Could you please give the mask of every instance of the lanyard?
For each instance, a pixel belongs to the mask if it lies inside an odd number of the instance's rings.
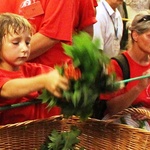
[[[115,36],[117,40],[118,38],[118,24],[116,28],[115,25],[115,21],[113,21],[113,19],[111,15],[109,15],[109,13],[104,3],[102,2],[103,5],[105,9],[111,20],[112,21],[115,33]]]

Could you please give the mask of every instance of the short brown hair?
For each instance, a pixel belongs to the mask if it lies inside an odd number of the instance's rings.
[[[23,17],[23,16],[11,13],[4,13],[0,14],[0,48],[2,43],[2,38],[7,34],[11,34],[13,30],[13,32],[19,34],[19,33],[23,28],[23,31],[27,31],[32,35],[34,33],[34,29],[32,25],[28,22],[28,20]]]

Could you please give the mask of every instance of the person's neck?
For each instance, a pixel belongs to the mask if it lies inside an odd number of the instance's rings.
[[[111,2],[110,0],[106,0],[106,1],[115,12],[117,10],[115,9],[119,6],[118,5]]]
[[[5,63],[0,62],[0,68],[4,70],[11,71],[18,71],[20,67],[16,66],[17,67],[13,67]]]
[[[150,55],[146,54],[141,51],[139,51],[136,49],[130,48],[128,51],[128,53],[133,60],[139,64],[144,66],[150,64]]]

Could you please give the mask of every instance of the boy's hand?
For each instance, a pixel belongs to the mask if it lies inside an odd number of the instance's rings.
[[[46,75],[45,86],[46,89],[51,92],[54,96],[59,97],[63,96],[62,95],[62,90],[67,90],[69,87],[69,80],[65,77],[61,76],[57,70],[54,70],[52,71]]]

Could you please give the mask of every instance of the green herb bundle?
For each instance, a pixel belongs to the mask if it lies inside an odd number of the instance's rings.
[[[119,86],[118,84],[114,84],[115,80],[115,74],[113,73],[108,73],[108,69],[107,66],[109,66],[110,59],[104,54],[102,50],[99,50],[99,40],[92,41],[91,37],[86,33],[82,32],[78,35],[75,35],[73,39],[73,44],[71,45],[63,44],[63,48],[64,48],[66,54],[72,58],[73,62],[73,64],[65,64],[61,67],[55,66],[59,70],[60,74],[65,75],[69,78],[70,82],[70,89],[66,91],[63,91],[63,97],[60,99],[55,97],[45,89],[42,94],[39,98],[42,99],[43,103],[47,103],[49,108],[54,107],[52,106],[57,106],[61,107],[62,113],[63,114],[65,118],[67,118],[73,115],[79,116],[81,120],[86,120],[92,113],[93,105],[97,97],[102,93],[108,92],[116,90]]]
[[[66,91],[62,91],[63,95],[61,99],[55,97],[45,89],[42,94],[39,98],[42,99],[43,103],[47,103],[49,108],[54,107],[52,106],[57,106],[61,107],[62,113],[65,118],[68,118],[74,115],[80,118],[81,122],[85,120],[92,115],[93,107],[95,100],[99,97],[100,93],[110,92],[115,90],[119,88],[119,84],[114,84],[116,75],[113,72],[109,73],[109,67],[110,59],[104,54],[102,50],[99,50],[99,40],[92,41],[91,37],[87,33],[81,32],[79,35],[75,35],[73,39],[73,45],[62,44],[66,54],[72,58],[74,64],[65,64],[62,66],[56,66],[56,67],[61,75],[65,75],[70,81],[70,88]],[[41,150],[73,150],[75,145],[80,141],[76,138],[79,136],[80,130],[77,128],[73,128],[71,127],[70,131],[63,131],[59,133],[54,130],[48,138],[48,141],[43,145]]]
[[[58,131],[54,130],[52,132],[50,136],[48,136],[48,138],[45,142],[41,147],[41,150],[73,150],[73,147],[76,146],[74,145],[79,143],[79,139],[77,138],[81,133],[81,131],[75,126],[71,126],[70,131],[68,131],[60,133]],[[80,149],[81,150],[83,150],[82,146]]]

